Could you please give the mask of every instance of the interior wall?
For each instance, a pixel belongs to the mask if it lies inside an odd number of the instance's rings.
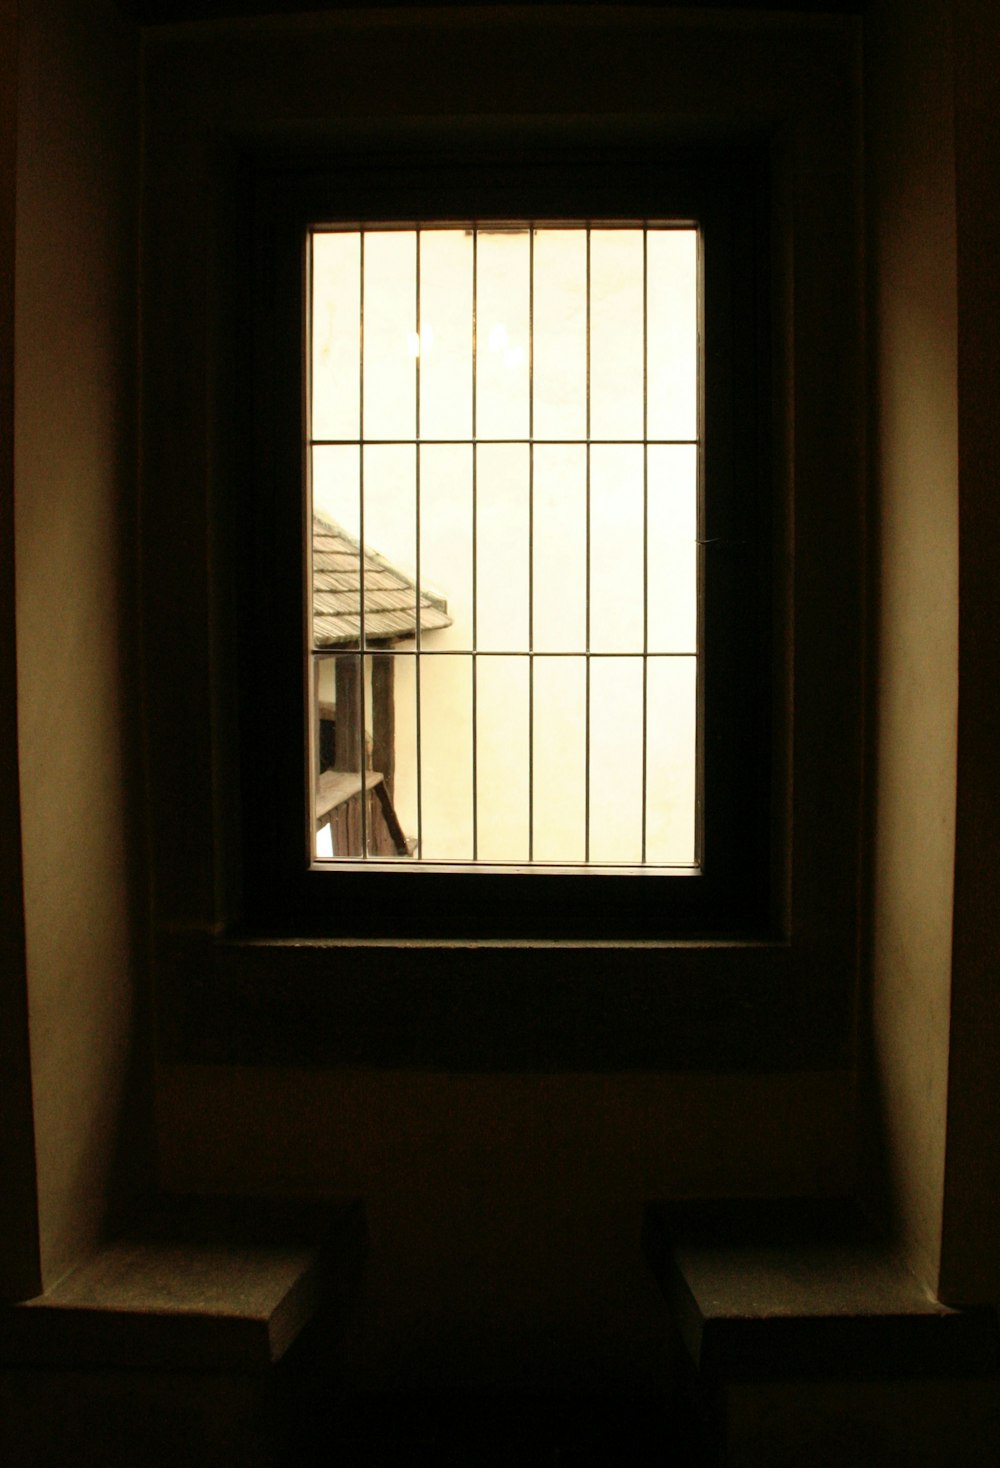
[[[373,1391],[538,1391],[660,1395],[672,1374],[664,1306],[638,1245],[643,1202],[651,1197],[845,1194],[853,1186],[854,1142],[851,1078],[843,1073],[748,1075],[560,1074],[483,1075],[364,1070],[332,1071],[177,1065],[160,1068],[158,1114],[163,1184],[169,1189],[362,1196],[370,1232],[362,1347],[350,1365],[353,1385]]]
[[[1000,996],[999,992],[1000,917],[996,896],[1000,854],[1000,623],[997,613],[997,559],[1000,542],[1000,425],[1000,344],[996,328],[1000,318],[1000,204],[997,187],[1000,171],[1000,18],[991,0],[957,0],[955,7],[955,139],[958,234],[958,427],[960,592],[958,754],[951,1046],[943,1242],[940,1293],[948,1301],[1000,1302],[1000,1158],[995,1140],[1000,1132]]]
[[[874,809],[871,1034],[875,1094],[870,1114],[881,1126],[873,1159],[873,1185],[887,1205],[914,1267],[926,1284],[936,1287],[940,1260],[947,1110],[958,699],[958,445],[956,239],[951,6],[944,0],[914,7],[905,0],[877,0],[866,23],[868,179],[872,380],[871,448],[876,616],[872,648],[875,679]]]
[[[141,1111],[132,1083],[136,917],[142,859],[130,825],[138,804],[134,775],[135,685],[132,655],[134,612],[131,574],[135,479],[135,217],[137,54],[135,33],[108,4],[78,5],[72,0],[27,0],[20,5],[15,318],[16,347],[15,452],[17,684],[25,928],[42,1279],[54,1282],[95,1239],[125,1176],[122,1165]]]
[[[0,1176],[5,1182],[0,1194],[0,1299],[19,1298],[35,1293],[40,1282],[35,1197],[34,1142],[28,1037],[21,857],[20,795],[17,738],[16,635],[14,581],[14,270],[17,127],[17,8],[14,0],[0,2]]]
[[[610,128],[668,116],[679,134],[768,136],[800,185],[782,204],[784,222],[815,242],[814,254],[787,283],[787,329],[804,407],[787,463],[814,491],[795,528],[805,546],[802,602],[822,606],[822,656],[802,656],[796,693],[803,724],[795,796],[811,835],[796,852],[796,895],[808,950],[792,984],[808,986],[819,963],[838,967],[839,994],[848,994],[856,955],[854,802],[856,518],[841,511],[857,484],[856,396],[833,429],[828,408],[855,366],[855,321],[845,306],[858,253],[850,208],[829,219],[830,186],[854,200],[855,32],[851,23],[681,18],[633,7],[581,9],[578,29],[565,7],[494,9],[478,12],[346,12],[335,25],[312,16],[290,23],[170,31],[147,38],[144,128],[144,535],[152,601],[172,608],[147,629],[150,721],[157,753],[152,792],[156,918],[166,949],[220,925],[219,874],[226,848],[205,817],[232,762],[232,739],[210,728],[220,655],[207,638],[219,589],[200,573],[214,555],[212,517],[220,475],[218,384],[227,346],[210,311],[225,283],[211,249],[221,227],[211,208],[232,150],[267,138],[275,148],[300,138],[335,146],[339,128],[359,120],[604,115]],[[159,1067],[157,1135],[165,1187],[359,1194],[367,1207],[372,1250],[365,1304],[368,1346],[356,1368],[367,1388],[662,1391],[668,1371],[663,1309],[638,1247],[642,1203],[647,1197],[740,1193],[839,1195],[855,1186],[854,1078],[849,1069],[774,1073],[460,1074],[380,1067],[325,1069],[178,1064]],[[292,942],[255,954],[284,1010],[319,1025],[297,980],[307,965]],[[334,988],[345,966],[378,982],[377,959],[365,948],[323,950],[324,981]],[[833,719],[846,729],[829,779],[816,780],[815,749]],[[176,597],[177,566],[165,565],[164,545],[179,547],[179,565],[198,567]],[[247,1027],[257,1022],[248,957],[242,990]],[[839,296],[816,259],[841,265]],[[614,978],[614,949],[588,956]],[[796,132],[801,110],[809,115],[809,147]],[[710,970],[713,945],[694,945]],[[807,350],[817,330],[829,350]]]

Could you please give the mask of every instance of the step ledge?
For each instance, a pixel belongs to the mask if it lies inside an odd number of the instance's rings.
[[[227,1372],[264,1370],[280,1359],[321,1306],[346,1302],[357,1287],[363,1263],[366,1232],[363,1206],[357,1201],[187,1197],[158,1199],[134,1223],[41,1296],[0,1309],[0,1366],[112,1368]]]
[[[989,1309],[951,1309],[930,1296],[873,1229],[853,1200],[735,1200],[647,1203],[643,1234],[644,1252],[662,1289],[689,1356],[703,1377],[750,1381],[806,1379],[879,1380],[930,1377],[942,1379],[995,1375],[1000,1364],[1000,1344],[995,1313]]]

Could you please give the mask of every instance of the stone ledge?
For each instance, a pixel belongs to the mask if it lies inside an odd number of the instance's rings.
[[[188,1198],[160,1199],[128,1228],[43,1295],[0,1310],[0,1367],[105,1368],[228,1372],[262,1370],[279,1360],[320,1307],[348,1300],[358,1282],[364,1257],[366,1232],[363,1207],[359,1202]]]
[[[643,1249],[663,1291],[690,1358],[703,1378],[737,1381],[954,1379],[995,1374],[1000,1363],[997,1322],[991,1309],[950,1309],[932,1298],[876,1235],[852,1200],[729,1200],[646,1204]]]

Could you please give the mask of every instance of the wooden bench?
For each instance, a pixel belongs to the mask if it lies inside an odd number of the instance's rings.
[[[92,1464],[101,1468],[267,1468],[281,1460],[282,1442],[295,1434],[295,1391],[303,1370],[287,1366],[311,1332],[311,1351],[321,1353],[319,1376],[332,1391],[336,1360],[333,1343],[342,1340],[360,1278],[365,1246],[364,1212],[358,1203],[302,1203],[235,1198],[163,1200],[42,1296],[0,1310],[0,1461],[23,1468]]]
[[[644,1252],[660,1284],[687,1363],[688,1400],[703,1463],[768,1468],[797,1464],[880,1468],[884,1465],[991,1465],[1000,1462],[997,1408],[998,1331],[992,1310],[951,1309],[929,1296],[849,1199],[649,1203],[644,1218]]]

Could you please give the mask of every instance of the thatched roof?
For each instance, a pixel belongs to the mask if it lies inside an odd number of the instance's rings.
[[[358,643],[360,638],[361,547],[338,524],[316,513],[313,520],[313,638],[316,649]],[[364,583],[364,617],[366,642],[392,642],[415,636],[417,624],[416,584],[374,551],[366,548],[363,553]],[[420,588],[420,627],[422,634],[451,625],[446,601]]]

